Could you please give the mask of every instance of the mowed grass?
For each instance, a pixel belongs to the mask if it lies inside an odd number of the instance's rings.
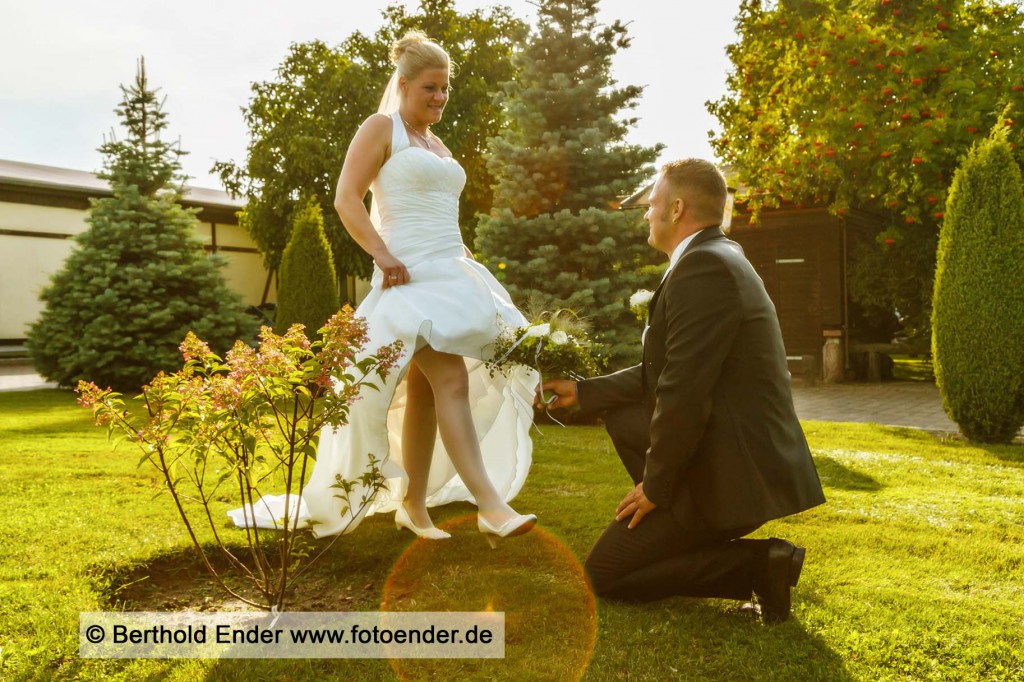
[[[396,531],[389,518],[370,518],[355,534],[339,539],[299,590],[303,607],[320,610],[493,610],[506,612],[505,660],[418,661],[344,660],[83,660],[78,657],[78,612],[122,608],[221,608],[220,596],[203,577],[173,506],[150,468],[136,468],[138,453],[125,443],[115,449],[68,392],[0,393],[0,500],[6,513],[0,532],[0,679],[345,680],[442,679],[553,680],[1024,680],[1024,446],[979,447],[910,430],[858,424],[805,423],[829,502],[823,507],[766,525],[755,535],[786,537],[808,548],[807,564],[794,597],[794,619],[772,628],[738,614],[734,602],[675,598],[644,606],[591,600],[579,566],[630,484],[601,428],[545,426],[536,440],[535,464],[515,507],[540,516],[541,530],[490,550],[473,529],[471,505],[457,504],[434,511],[435,519],[456,536],[445,543],[414,542],[410,533]],[[329,541],[308,541],[317,549]]]

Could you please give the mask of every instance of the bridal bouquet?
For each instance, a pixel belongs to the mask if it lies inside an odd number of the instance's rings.
[[[541,375],[542,379],[559,377],[580,378],[596,375],[597,369],[592,343],[589,339],[584,324],[570,311],[561,310],[551,314],[543,313],[535,322],[524,327],[505,328],[495,342],[493,358],[490,364],[492,374],[496,371],[509,372],[516,364],[535,368]]]

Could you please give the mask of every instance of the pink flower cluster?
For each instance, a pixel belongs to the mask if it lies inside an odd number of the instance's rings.
[[[209,346],[198,338],[193,332],[189,331],[186,336],[183,342],[179,345],[179,349],[185,361],[202,360],[212,354]]]
[[[373,356],[362,352],[367,340],[367,323],[347,306],[332,317],[321,330],[322,340],[310,343],[301,324],[293,325],[284,335],[277,335],[268,326],[261,329],[258,349],[237,340],[222,362],[206,343],[190,332],[179,347],[186,365],[172,374],[159,373],[142,391],[147,413],[144,417],[127,412],[118,395],[86,381],[78,384],[79,404],[93,410],[97,424],[117,424],[133,440],[151,449],[166,446],[171,431],[188,433],[195,448],[233,434],[259,432],[263,427],[260,416],[279,411],[279,406],[290,401],[323,400],[323,409],[318,419],[335,425],[346,422],[348,408],[372,373],[384,380],[397,364],[404,350],[400,341],[379,348]],[[235,449],[229,444],[224,454]]]

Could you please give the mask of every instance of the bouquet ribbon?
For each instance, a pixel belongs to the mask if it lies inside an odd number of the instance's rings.
[[[550,419],[564,428],[566,426],[551,415],[548,406],[557,397],[553,395],[550,399],[545,399],[543,392],[543,374],[539,367],[534,369],[536,369],[539,377],[541,402],[544,404],[545,412]],[[492,363],[495,365],[499,365],[507,359],[519,345],[520,345],[531,335],[529,330],[533,327],[528,327],[519,337],[505,353],[502,357]],[[539,358],[543,343],[543,340],[538,342],[535,354],[535,363],[539,365]],[[538,432],[543,434],[536,422],[531,420]]]

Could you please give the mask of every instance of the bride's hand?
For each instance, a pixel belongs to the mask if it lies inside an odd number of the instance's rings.
[[[407,283],[411,280],[407,269],[404,264],[389,253],[385,253],[374,259],[377,266],[383,273],[382,285],[382,289],[387,289],[391,287]]]

